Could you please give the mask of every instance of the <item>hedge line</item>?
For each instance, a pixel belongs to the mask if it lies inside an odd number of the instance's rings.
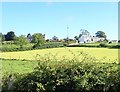
[[[12,92],[15,92],[19,90],[20,92],[24,91],[22,92],[119,92],[120,88],[120,64],[112,63],[102,63],[94,61],[91,60],[87,61],[88,59],[87,58],[84,62],[83,60],[77,61],[74,59],[68,60],[64,59],[60,61],[59,60],[51,59],[51,60],[46,58],[42,60],[41,59],[37,66],[32,73],[21,75],[17,74],[13,77],[17,78],[14,81],[14,86],[12,90]],[[3,92],[6,91],[7,87],[7,78],[4,78],[3,83],[4,83],[2,87],[3,87]]]
[[[0,49],[0,51],[5,52],[19,51],[24,51],[28,50],[41,49],[50,48],[63,47],[63,43],[45,43],[47,44],[38,45],[34,45],[32,48],[31,46],[27,47],[20,48],[19,46],[19,48],[13,47],[11,48],[2,46]]]
[[[95,45],[97,44],[83,44],[73,45],[69,45],[66,43],[58,43],[54,42],[56,43],[48,43],[41,45],[37,45],[37,44],[32,47],[31,46],[20,48],[13,47],[11,48],[2,46],[0,49],[0,51],[5,52],[19,51],[24,51],[29,50],[40,49],[51,48],[64,47],[62,46],[73,47],[93,47],[102,48],[100,47],[109,48],[114,48],[119,49],[120,48],[120,44],[116,45],[111,45],[102,43]]]
[[[73,45],[69,45],[68,47],[95,47],[99,48],[103,47],[108,48],[114,48],[119,49],[120,48],[120,44],[114,45],[112,45],[101,43],[96,45],[94,44],[81,44],[75,45],[77,44]]]

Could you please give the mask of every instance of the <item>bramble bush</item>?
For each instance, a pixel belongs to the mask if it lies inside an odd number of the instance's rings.
[[[13,92],[15,92],[19,90],[21,91],[30,92],[119,92],[120,88],[120,64],[118,63],[103,63],[93,57],[88,57],[90,56],[82,52],[80,52],[79,56],[84,57],[80,59],[82,60],[78,60],[76,56],[74,55],[73,54],[73,58],[69,60],[64,57],[63,58],[62,60],[58,60],[54,57],[56,57],[56,55],[51,58],[50,54],[45,56],[47,57],[43,57],[39,55],[39,59],[35,61],[39,63],[38,64],[34,70],[33,72],[27,74],[19,75],[20,74],[15,75],[16,79],[14,82],[14,87],[12,91]],[[4,78],[3,91],[4,92],[5,88],[7,88],[5,79]]]

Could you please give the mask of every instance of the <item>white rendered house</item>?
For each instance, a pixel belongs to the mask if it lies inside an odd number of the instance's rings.
[[[82,31],[82,33],[78,41],[80,43],[86,43],[91,42],[91,37],[90,33],[86,30]]]
[[[100,41],[100,40],[102,41],[106,38],[100,38],[93,36],[93,38],[87,30],[84,30],[81,35],[78,41],[78,43],[90,43]]]
[[[86,35],[82,35],[79,39],[79,43],[87,43],[91,42],[91,36]]]

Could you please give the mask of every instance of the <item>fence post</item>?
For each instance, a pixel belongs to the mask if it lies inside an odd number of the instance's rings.
[[[8,90],[12,90],[13,88],[13,77],[10,73],[8,80]]]

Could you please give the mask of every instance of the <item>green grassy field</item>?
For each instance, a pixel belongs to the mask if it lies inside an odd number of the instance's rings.
[[[36,56],[39,55],[43,57],[55,56],[53,57],[57,59],[62,59],[64,57],[68,59],[70,59],[74,57],[74,56],[78,58],[79,60],[80,58],[80,53],[82,52],[88,54],[88,55],[96,58],[97,59],[101,60],[105,62],[114,62],[118,61],[118,49],[114,49],[102,48],[94,48],[78,47],[69,47],[65,48],[58,48],[46,49],[36,50],[26,51],[10,52],[5,52],[1,53],[2,57],[2,58],[9,59],[19,59],[24,60],[22,59],[29,60],[34,60],[39,59],[41,58]]]
[[[3,60],[1,61],[2,67],[2,72],[3,76],[6,75],[10,74],[11,73],[17,73],[21,74],[28,73],[32,72],[35,67],[36,67],[37,63],[37,62],[28,61],[14,60]]]
[[[3,74],[10,73],[10,72],[17,73],[27,73],[32,71],[33,69],[37,64],[37,62],[32,60],[38,60],[45,57],[47,58],[48,57],[52,59],[55,59],[60,60],[64,58],[69,59],[71,59],[75,57],[80,61],[80,60],[84,55],[83,55],[79,54],[82,52],[85,53],[85,56],[87,53],[89,57],[90,56],[97,58],[98,60],[102,60],[99,62],[105,62],[110,63],[117,62],[118,60],[118,49],[114,49],[100,48],[94,48],[78,47],[68,47],[66,48],[56,48],[46,49],[36,50],[26,51],[10,52],[2,52],[1,54],[2,58],[7,59],[19,59],[17,60],[2,60],[1,63],[2,61],[2,65],[3,69],[2,67]],[[31,61],[26,61],[29,60]]]

